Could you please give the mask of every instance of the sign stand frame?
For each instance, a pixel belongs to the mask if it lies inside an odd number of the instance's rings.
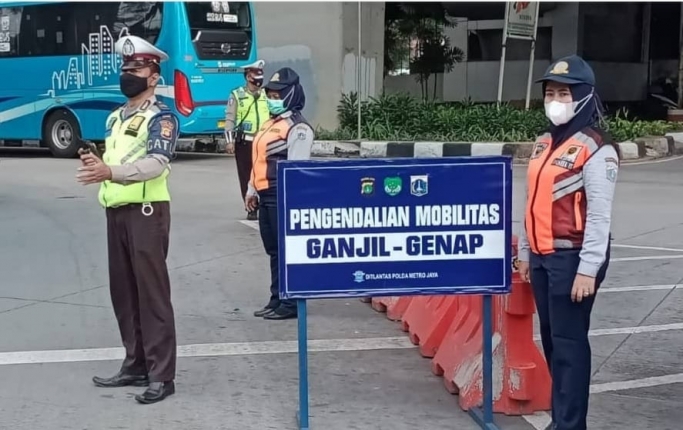
[[[386,288],[378,294],[378,289],[355,289],[355,291],[344,291],[344,295],[312,290],[290,291],[288,284],[286,256],[286,218],[281,215],[287,212],[286,185],[278,189],[278,246],[280,253],[279,269],[280,275],[279,298],[295,300],[297,307],[297,338],[299,381],[299,405],[295,415],[299,430],[310,430],[308,348],[307,301],[318,298],[322,299],[343,297],[410,296],[441,295],[450,293],[444,291],[442,286],[421,289],[398,287]],[[500,430],[494,422],[493,413],[493,296],[499,292],[491,292],[491,287],[468,287],[469,290],[451,293],[458,295],[482,296],[482,403],[480,407],[472,408],[467,412],[482,430]],[[505,214],[511,214],[512,190],[511,177],[512,169],[510,157],[490,156],[485,162],[468,160],[462,164],[502,164],[504,169],[501,177],[504,195],[501,203]],[[505,215],[502,222],[502,229],[505,234],[505,253],[501,258],[506,269],[502,294],[510,294],[511,256],[511,216]],[[287,183],[285,172],[291,170],[300,173],[307,168],[330,168],[331,164],[311,161],[290,161],[278,163],[278,178],[281,184]],[[408,163],[397,167],[413,169],[413,165],[442,166],[442,163],[431,160],[411,160],[397,160]],[[333,168],[352,164],[360,169],[369,164],[377,163],[377,159],[351,162],[338,162]],[[391,159],[392,163],[379,163],[378,169],[394,164],[398,161]],[[361,270],[352,274],[356,277],[364,275]],[[302,278],[296,283],[309,283],[307,279]],[[460,164],[457,160],[452,160],[454,165]],[[325,283],[323,278],[317,283]],[[498,283],[489,284],[498,287]]]
[[[307,304],[305,299],[297,299],[298,325],[298,352],[299,374],[299,408],[297,414],[297,418],[299,430],[310,430],[309,419],[309,394],[308,371],[308,358],[307,325]]]
[[[483,374],[482,378],[483,396],[482,408],[472,408],[468,412],[472,419],[479,425],[482,430],[500,430],[495,423],[493,417],[492,377],[493,369],[493,353],[492,349],[493,345],[492,308],[492,295],[483,295],[482,327],[483,340],[482,358]]]
[[[493,356],[492,295],[483,295],[483,316],[482,320],[483,346],[482,354],[483,378],[482,384],[483,390],[483,400],[481,408],[472,408],[467,412],[482,430],[500,430],[493,418],[492,378],[493,368]],[[307,304],[305,299],[297,299],[298,323],[298,352],[299,374],[299,407],[296,416],[299,430],[310,430],[309,417],[309,393],[308,370],[307,311]]]

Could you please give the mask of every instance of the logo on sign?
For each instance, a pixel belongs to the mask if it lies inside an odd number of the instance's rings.
[[[353,273],[355,283],[361,283],[365,281],[365,273],[362,271],[357,271]]]
[[[361,179],[361,195],[368,196],[370,196],[374,194],[374,185],[375,179],[370,177],[366,177]]]
[[[402,188],[402,179],[397,176],[395,177],[388,177],[384,179],[384,190],[387,195],[392,196],[396,196],[401,192]]]
[[[518,12],[518,14],[529,6],[530,2],[515,2],[514,7],[517,14]]]
[[[428,192],[428,175],[417,175],[410,177],[410,193],[418,197],[426,195]]]

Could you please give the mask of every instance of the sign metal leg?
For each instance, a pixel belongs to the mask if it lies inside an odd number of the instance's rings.
[[[483,404],[481,409],[477,408],[473,408],[468,412],[475,422],[484,430],[500,430],[494,422],[493,417],[492,378],[493,369],[492,344],[493,331],[492,324],[492,295],[483,295],[483,321],[482,325],[483,339],[482,361],[483,369]]]
[[[299,410],[297,416],[300,430],[309,430],[309,404],[308,365],[307,342],[307,308],[305,300],[297,300],[298,322],[298,347],[299,369]]]

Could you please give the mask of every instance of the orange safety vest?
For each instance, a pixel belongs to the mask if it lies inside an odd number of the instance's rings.
[[[287,160],[287,141],[290,128],[296,123],[288,116],[268,120],[264,123],[254,138],[252,153],[252,164],[251,181],[256,191],[263,191],[276,186],[277,180],[277,172],[276,168],[278,160]]]
[[[537,138],[528,166],[527,183],[528,190],[526,206],[525,227],[530,246],[532,252],[543,255],[552,253],[557,249],[574,249],[582,247],[586,217],[586,202],[583,178],[583,165],[606,143],[598,131],[592,128],[587,128],[574,135],[556,148],[552,150],[552,138],[549,132]]]

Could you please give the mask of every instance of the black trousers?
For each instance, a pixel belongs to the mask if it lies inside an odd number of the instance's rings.
[[[169,243],[170,217],[170,206],[168,202],[152,203],[153,212],[149,217],[142,214],[142,205],[135,204],[106,209],[108,248],[110,295],[126,354],[121,370],[129,374],[148,375],[151,382],[164,382],[174,380],[176,371],[176,337],[174,315],[171,299],[170,282],[166,262]]]
[[[270,291],[270,299],[267,307],[274,309],[279,308],[284,311],[291,312],[296,312],[296,302],[293,300],[279,300],[279,280],[278,257],[278,225],[276,196],[270,194],[260,195],[259,210],[259,225],[260,233],[265,250],[270,259],[271,282]]]
[[[237,168],[238,178],[240,185],[240,189],[242,197],[242,202],[245,199],[252,168],[252,150],[253,142],[250,141],[241,140],[235,143],[235,152],[234,154]]]
[[[588,411],[589,391],[591,376],[591,349],[588,337],[591,313],[599,286],[604,280],[609,263],[610,253],[608,248],[606,260],[596,276],[596,287],[595,294],[578,302],[571,302],[571,292],[580,260],[579,256],[580,250],[561,250],[549,255],[541,256],[532,253],[530,257],[530,279],[534,294],[538,313],[543,350],[549,367],[552,379],[552,418],[557,430],[587,430],[586,418]]]

